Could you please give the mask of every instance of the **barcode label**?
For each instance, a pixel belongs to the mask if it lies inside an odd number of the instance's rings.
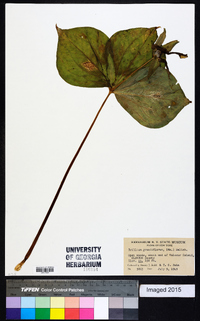
[[[53,266],[50,266],[46,267],[36,267],[36,272],[43,273],[47,273],[54,272],[54,267]]]

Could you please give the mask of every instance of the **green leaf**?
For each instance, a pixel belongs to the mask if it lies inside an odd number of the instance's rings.
[[[107,62],[105,52],[105,48],[108,38],[104,33],[94,28],[88,27],[83,27],[64,30],[57,27],[58,34],[59,36],[57,52],[57,68],[60,75],[65,81],[72,85],[84,87],[109,87],[109,82],[107,76]]]
[[[156,27],[152,28],[137,28],[120,31],[114,34],[108,41],[106,47],[106,53],[110,60],[108,60],[108,68],[110,68],[111,58],[112,58],[114,69],[111,66],[112,73],[109,73],[111,88],[117,85],[123,81],[133,72],[137,69],[141,67],[145,63],[152,58],[152,45],[157,37]]]
[[[190,102],[185,96],[180,86],[177,82],[174,76],[165,69],[159,66],[152,75],[148,79],[149,66],[147,65],[130,77],[123,83],[115,89],[114,93],[118,101],[125,110],[136,120],[142,125],[151,128],[159,128],[164,126],[174,119],[181,110]]]
[[[176,84],[176,80],[172,74],[167,70],[166,56],[179,41],[175,40],[163,45],[166,35],[166,29],[157,37],[157,27],[149,28],[137,28],[120,31],[116,33],[109,38],[101,31],[90,27],[85,27],[63,30],[57,27],[59,37],[57,53],[57,68],[61,77],[67,82],[73,85],[84,87],[109,87],[109,96],[113,91],[120,105],[126,110],[141,124],[147,127],[154,128],[163,127],[176,117],[183,107],[187,105],[190,101],[186,98],[179,84]],[[181,57],[187,57],[187,55],[176,53]]]

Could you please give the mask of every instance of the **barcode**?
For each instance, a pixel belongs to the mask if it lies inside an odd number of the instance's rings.
[[[45,273],[54,272],[54,267],[50,266],[46,267],[36,267],[36,272]]]

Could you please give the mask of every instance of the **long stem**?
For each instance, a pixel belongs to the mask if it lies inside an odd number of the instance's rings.
[[[19,271],[21,268],[23,264],[24,264],[31,254],[35,246],[50,215],[53,208],[60,193],[66,179],[78,155],[88,136],[91,130],[95,123],[95,122],[99,115],[105,103],[112,92],[109,88],[109,92],[102,104],[95,117],[83,140],[82,141],[74,156],[65,173],[57,191],[52,202],[46,215],[29,249],[24,258],[15,268],[16,271]]]

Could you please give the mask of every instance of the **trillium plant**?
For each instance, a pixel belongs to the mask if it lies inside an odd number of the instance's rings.
[[[116,33],[109,38],[101,31],[91,27],[83,27],[64,30],[56,27],[58,35],[57,60],[57,67],[59,74],[68,84],[83,87],[108,87],[108,93],[78,149],[67,169],[41,226],[24,258],[14,269],[19,271],[32,252],[55,204],[66,178],[89,134],[98,116],[110,95],[114,94],[120,105],[137,121],[142,125],[151,128],[159,128],[165,126],[176,117],[179,112],[191,102],[186,97],[176,79],[169,70],[166,58],[167,55],[176,54],[181,58],[187,58],[186,54],[171,51],[178,41],[176,40],[163,45],[166,35],[165,29],[158,38],[157,31],[158,27],[146,28],[137,28],[120,31]]]

